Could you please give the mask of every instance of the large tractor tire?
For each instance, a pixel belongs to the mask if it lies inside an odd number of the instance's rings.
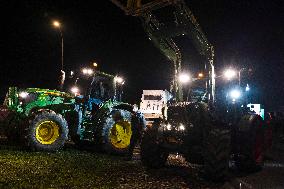
[[[237,140],[239,140],[239,144],[238,145],[239,147],[238,158],[236,158],[236,166],[242,171],[253,172],[261,169],[263,164],[264,149],[265,145],[264,127],[264,123],[262,119],[259,115],[249,114],[243,117],[240,121],[239,126],[238,125],[239,131],[237,136]]]
[[[102,130],[103,148],[107,153],[123,155],[129,153],[129,148],[136,144],[139,140],[141,133],[141,131],[139,131],[139,124],[141,124],[139,120],[139,117],[137,116],[133,113],[127,110],[121,109],[114,109],[109,113],[107,114],[103,120],[102,126]]]
[[[64,145],[68,138],[68,128],[67,123],[63,117],[59,114],[57,114],[53,112],[48,112],[42,111],[35,115],[35,116],[31,121],[30,119],[30,124],[26,130],[26,134],[25,139],[29,148],[33,150],[40,151],[57,151],[61,149]]]
[[[155,130],[156,124],[158,124],[154,122],[151,128],[148,128],[145,132],[141,142],[141,160],[143,165],[150,168],[160,168],[164,166],[167,160],[169,153],[161,148],[157,137],[157,130]]]
[[[202,174],[206,179],[216,181],[220,181],[226,178],[228,173],[230,154],[230,132],[221,121],[216,120],[211,112],[209,112],[207,105],[203,103],[193,103],[182,107],[177,107],[172,114],[178,111],[178,116],[176,122],[181,122],[185,125],[187,133],[185,140],[185,144],[183,148],[185,158],[188,162],[203,165]]]
[[[230,153],[230,134],[229,130],[222,129],[218,128],[214,128],[209,131],[209,133],[206,139],[204,139],[204,150],[203,154],[204,168],[203,173],[206,178],[210,180],[217,181],[222,181],[226,179],[228,174],[229,165]]]

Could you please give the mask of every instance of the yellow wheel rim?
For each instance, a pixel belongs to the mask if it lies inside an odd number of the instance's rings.
[[[39,123],[36,128],[36,139],[42,144],[51,144],[55,142],[58,139],[59,135],[59,127],[57,123],[53,121],[44,121],[40,123]]]
[[[119,121],[114,124],[110,130],[109,136],[110,138],[111,144],[115,147],[121,149],[127,148],[130,144],[130,140],[132,135],[132,130],[131,123],[127,121]]]

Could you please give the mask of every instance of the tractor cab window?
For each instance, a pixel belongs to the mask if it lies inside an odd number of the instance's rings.
[[[104,100],[108,100],[112,98],[113,95],[112,94],[113,92],[112,87],[109,82],[108,79],[99,77],[95,77],[91,87],[91,98],[96,98]]]
[[[90,79],[81,77],[76,77],[66,80],[65,85],[65,91],[70,93],[74,93],[74,91],[71,91],[75,88],[77,89],[76,93],[78,94],[76,95],[86,95],[90,84],[91,83]]]

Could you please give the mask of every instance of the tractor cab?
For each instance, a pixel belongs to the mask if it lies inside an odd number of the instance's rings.
[[[84,69],[78,74],[73,74],[66,82],[66,86],[65,90],[74,94],[76,99],[76,102],[83,105],[83,114],[90,115],[95,115],[101,107],[109,101],[121,101],[122,91],[123,79],[119,77],[102,72],[96,71],[89,69]]]
[[[66,86],[65,90],[72,93],[79,98],[90,99],[97,102],[101,101],[102,102],[109,100],[120,100],[122,94],[121,85],[123,85],[123,80],[119,77],[102,72],[96,71],[89,71],[91,70],[86,71],[82,70],[83,74],[74,75],[66,82]]]

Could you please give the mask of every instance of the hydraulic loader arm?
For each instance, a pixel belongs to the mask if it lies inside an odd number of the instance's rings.
[[[206,81],[206,91],[208,99],[212,104],[214,101],[215,88],[214,69],[214,50],[212,45],[210,44],[194,16],[183,0],[110,0],[116,5],[123,10],[125,14],[139,17],[142,21],[143,27],[149,38],[154,44],[174,65],[174,76],[172,88],[175,95],[178,101],[183,101],[181,86],[178,81],[178,75],[181,71],[181,53],[178,47],[174,41],[174,38],[181,35],[190,38],[190,39],[197,50],[205,59],[204,65],[207,78]],[[155,10],[167,11],[163,19],[158,19],[160,15],[157,16]],[[164,9],[169,6],[172,9]],[[165,20],[167,21],[160,21]]]

